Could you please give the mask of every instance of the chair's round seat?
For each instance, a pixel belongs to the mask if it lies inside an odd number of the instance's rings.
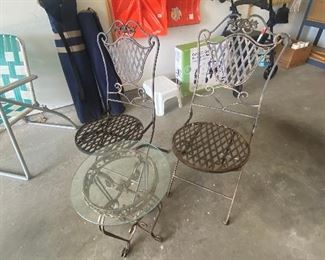
[[[124,140],[132,140],[136,141],[142,138],[144,129],[143,125],[140,120],[134,117],[129,115],[124,114],[118,116],[105,118],[83,125],[77,132],[75,136],[75,142],[78,148],[82,151],[86,153],[90,154],[102,148]]]
[[[217,173],[221,173],[235,170],[243,166],[248,160],[250,149],[248,142],[236,131],[223,125],[211,122],[193,122],[185,125],[176,132],[173,137],[173,150],[177,158],[186,165],[190,167],[201,171]]]

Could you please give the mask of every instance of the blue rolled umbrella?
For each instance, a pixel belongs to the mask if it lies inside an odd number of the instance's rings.
[[[39,0],[39,4],[44,8],[47,13],[55,38],[55,43],[61,64],[79,119],[83,123],[91,122],[98,119],[102,116],[104,111],[98,90],[96,80],[92,71],[90,59],[85,46],[77,17],[77,6],[75,0]]]

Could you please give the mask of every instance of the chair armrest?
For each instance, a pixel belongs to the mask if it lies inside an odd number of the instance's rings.
[[[34,80],[37,79],[38,76],[34,75],[31,75],[29,76],[11,83],[4,87],[0,87],[0,94],[2,94],[18,87]]]

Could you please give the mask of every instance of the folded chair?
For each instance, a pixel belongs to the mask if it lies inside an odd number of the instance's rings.
[[[64,115],[39,104],[36,99],[32,82],[38,76],[31,75],[27,60],[24,46],[22,42],[17,36],[5,34],[0,34],[0,133],[5,130],[7,131],[24,173],[16,173],[5,170],[0,170],[0,175],[18,179],[27,180],[31,178],[31,175],[19,146],[12,130],[12,125],[24,118],[27,122],[36,124],[56,127],[71,128],[76,129],[77,125],[70,119]],[[38,110],[47,113],[51,113],[61,117],[70,123],[69,125],[65,125],[45,123],[44,121],[40,122],[33,121],[28,118],[28,114],[34,110]],[[1,154],[6,154],[2,147],[0,147]]]
[[[137,22],[131,21],[124,23],[122,21],[116,20],[111,26],[107,33],[99,33],[97,39],[98,44],[104,61],[107,86],[107,106],[115,102],[136,107],[142,110],[141,115],[149,114],[150,120],[145,126],[142,121],[132,115],[124,114],[116,116],[108,116],[94,122],[83,125],[78,131],[75,137],[75,143],[80,150],[86,153],[91,154],[103,147],[111,146],[118,142],[125,140],[140,140],[147,131],[151,130],[149,143],[151,143],[154,135],[155,127],[155,107],[154,100],[147,96],[145,91],[139,83],[146,67],[151,73],[153,79],[151,85],[152,93],[154,93],[156,67],[160,43],[158,37],[154,35],[150,35],[143,30]],[[111,71],[107,68],[115,66],[116,72],[121,80],[121,83],[116,83],[114,87],[109,86],[109,79]],[[144,44],[138,42],[134,37],[136,31],[140,31],[146,36],[146,40]],[[107,63],[107,57],[108,53],[111,58],[112,65]]]
[[[249,158],[251,143],[257,125],[264,94],[273,71],[284,49],[279,55],[265,84],[257,89],[249,89],[246,82],[250,79],[256,69],[259,62],[278,45],[283,43],[288,44],[290,38],[285,34],[274,35],[269,29],[267,32],[273,40],[268,44],[261,44],[255,41],[250,35],[260,22],[267,29],[266,23],[261,16],[253,15],[246,19],[233,15],[225,18],[218,26],[211,30],[204,29],[199,33],[198,42],[198,60],[197,73],[198,77],[190,106],[189,117],[185,124],[174,134],[172,142],[174,153],[177,159],[169,189],[169,194],[175,179],[180,180],[209,192],[217,194],[230,201],[230,205],[224,224],[228,224],[231,212],[236,196],[239,184],[245,165]],[[232,195],[227,195],[176,174],[180,162],[198,171],[211,173],[216,175],[228,172],[236,172],[238,176]],[[245,123],[249,125],[248,129],[249,134],[244,135],[238,131],[226,125],[216,122],[194,121],[192,120],[198,108],[209,109],[204,111],[228,113],[226,118],[227,122],[234,119],[241,128]],[[209,65],[215,79],[215,84],[207,86],[200,82],[200,77],[204,77],[204,63]],[[220,27],[226,24],[232,33],[221,41],[216,42],[214,37]],[[240,123],[236,120],[244,119],[249,121]],[[245,84],[244,89],[240,89],[236,87]],[[201,61],[209,56],[209,61]],[[248,90],[252,91],[252,98]]]

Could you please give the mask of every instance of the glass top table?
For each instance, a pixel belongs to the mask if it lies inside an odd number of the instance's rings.
[[[156,208],[167,192],[171,177],[171,173],[168,161],[164,153],[151,144],[141,141],[122,141],[103,149],[87,158],[79,168],[73,178],[71,189],[71,199],[74,208],[79,215],[86,220],[92,223],[100,225],[117,225],[136,222]]]

